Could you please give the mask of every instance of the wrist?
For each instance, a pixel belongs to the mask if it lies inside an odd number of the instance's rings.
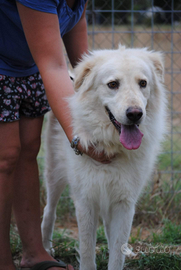
[[[82,155],[83,154],[78,148],[80,140],[80,138],[76,135],[75,135],[72,140],[71,142],[71,146],[73,149],[76,155]]]

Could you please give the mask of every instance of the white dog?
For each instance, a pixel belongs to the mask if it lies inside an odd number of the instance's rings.
[[[109,270],[119,270],[123,268],[125,257],[121,247],[128,242],[136,203],[143,187],[152,174],[163,136],[165,132],[166,120],[166,91],[163,83],[164,73],[163,59],[161,53],[140,49],[128,49],[121,46],[116,50],[105,50],[93,51],[90,55],[86,55],[74,70],[75,82],[74,80],[75,95],[68,101],[72,112],[74,135],[79,135],[81,145],[87,149],[90,145],[94,145],[97,152],[104,150],[108,155],[115,155],[110,164],[102,164],[92,159],[85,154],[76,156],[59,124],[51,112],[49,116],[46,137],[46,172],[47,204],[45,208],[42,226],[43,240],[46,249],[50,251],[53,228],[56,216],[56,205],[65,186],[68,182],[75,205],[79,231],[80,251],[80,270],[96,270],[95,257],[96,231],[100,214],[104,223],[109,249]]]

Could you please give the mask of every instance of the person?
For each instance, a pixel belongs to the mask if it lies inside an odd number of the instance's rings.
[[[40,225],[40,209],[38,168],[36,159],[39,151],[42,125],[44,114],[50,110],[50,106],[64,130],[70,142],[72,141],[71,114],[65,99],[75,93],[69,76],[63,49],[64,43],[71,65],[74,67],[80,59],[82,54],[88,51],[88,43],[85,13],[86,7],[86,0],[44,0],[0,0],[0,244],[0,270],[15,270],[10,248],[9,234],[12,208],[14,213],[23,248],[21,264],[22,268],[59,270],[64,268],[63,264],[55,265],[51,264],[55,260],[43,249]],[[79,143],[78,150],[98,161],[106,164],[112,161],[104,153],[96,154],[92,145],[86,152]],[[68,269],[74,269],[70,265]]]

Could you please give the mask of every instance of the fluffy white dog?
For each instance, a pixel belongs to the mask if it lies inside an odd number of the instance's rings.
[[[109,155],[116,155],[111,163],[106,165],[95,161],[85,154],[81,156],[76,156],[59,124],[52,113],[49,114],[46,136],[46,162],[45,166],[46,172],[47,204],[45,208],[42,226],[43,240],[46,249],[50,251],[53,228],[56,216],[56,205],[65,186],[68,182],[75,205],[79,231],[80,251],[80,270],[96,270],[95,257],[96,231],[100,214],[104,223],[109,249],[109,270],[119,270],[123,268],[125,256],[122,251],[122,246],[128,242],[136,203],[143,187],[152,174],[157,157],[160,150],[160,144],[164,136],[166,123],[166,90],[163,82],[164,70],[162,55],[157,52],[149,51],[145,49],[128,49],[122,46],[116,50],[104,50],[94,51],[89,55],[85,55],[74,71],[74,82],[75,94],[69,101],[72,113],[74,134],[79,136],[81,145],[87,148],[93,144],[98,152],[103,150]]]

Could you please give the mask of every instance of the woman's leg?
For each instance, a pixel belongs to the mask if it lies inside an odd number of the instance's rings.
[[[49,260],[54,260],[44,249],[42,243],[40,220],[39,178],[37,162],[36,158],[39,151],[41,138],[41,132],[43,120],[43,117],[33,118],[35,119],[22,117],[20,120],[20,131],[21,151],[15,176],[14,183],[14,195],[13,208],[15,215],[17,224],[22,242],[23,248],[23,255],[22,259],[21,266],[26,267],[31,267],[37,263],[42,261]],[[51,270],[60,270],[61,268],[52,267]]]
[[[36,261],[35,256],[39,257],[43,249],[41,241],[40,220],[40,211],[39,188],[39,179],[38,168],[36,159],[39,151],[41,138],[41,131],[42,127],[43,117],[35,118],[31,118],[21,117],[20,121],[20,134],[21,150],[20,155],[15,174],[14,183],[14,187],[13,194],[14,192],[13,208],[19,232],[23,247],[23,257],[22,264],[26,263],[31,258]],[[29,262],[30,264],[34,264],[34,262]]]
[[[19,156],[20,149],[19,132],[19,121],[11,123],[0,123],[0,244],[0,270],[8,269],[9,270],[14,270],[15,268],[13,264],[10,247],[9,234],[11,215],[12,204],[13,194],[13,183],[15,170]]]

